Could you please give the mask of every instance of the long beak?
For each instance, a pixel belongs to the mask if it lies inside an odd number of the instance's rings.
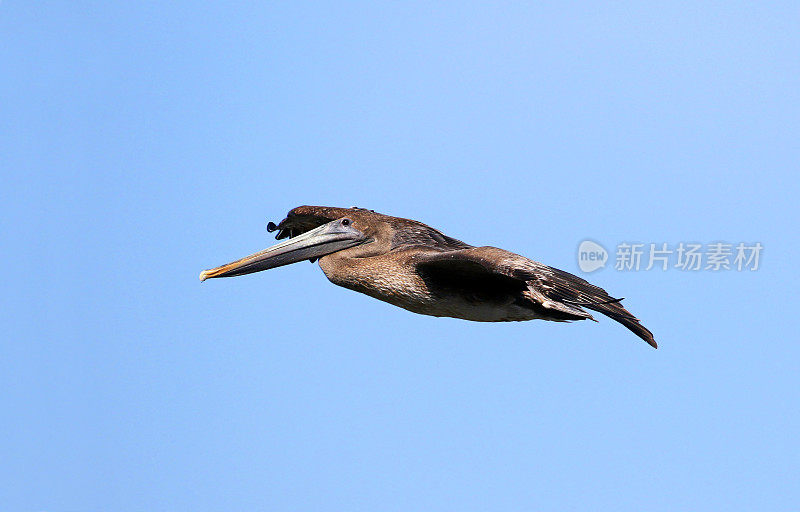
[[[366,242],[364,234],[352,227],[349,223],[343,224],[341,219],[329,223],[279,243],[267,249],[227,264],[201,272],[199,277],[201,281],[211,278],[229,277],[243,275],[278,267],[309,259],[320,257]]]

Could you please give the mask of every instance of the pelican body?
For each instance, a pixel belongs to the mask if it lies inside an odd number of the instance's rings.
[[[267,249],[241,259],[200,273],[200,280],[248,274],[306,260],[317,261],[331,283],[359,292],[419,314],[486,322],[523,321],[537,319],[563,322],[594,319],[585,309],[599,312],[619,322],[656,349],[654,337],[634,316],[604,290],[578,277],[505,250],[493,247],[476,247],[450,237],[418,221],[385,215],[367,209],[312,206],[301,206],[291,210],[279,224],[268,223],[268,231],[277,231],[276,239],[283,241]]]

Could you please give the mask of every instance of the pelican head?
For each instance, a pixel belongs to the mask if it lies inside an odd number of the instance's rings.
[[[333,253],[373,243],[381,228],[370,222],[370,210],[358,209],[307,207],[314,208],[312,215],[301,207],[295,209],[278,225],[270,222],[267,227],[268,231],[278,231],[277,239],[289,238],[266,249],[229,263],[201,272],[200,281],[212,278],[233,277],[270,269],[306,260],[313,262],[320,258]],[[351,251],[355,257],[365,256],[374,251],[363,250]]]

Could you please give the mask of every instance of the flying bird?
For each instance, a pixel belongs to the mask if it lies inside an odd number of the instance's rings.
[[[307,260],[316,261],[332,283],[359,292],[419,314],[487,322],[523,321],[536,319],[564,322],[595,319],[585,309],[601,313],[622,324],[653,347],[657,347],[653,334],[614,298],[604,290],[576,276],[505,250],[488,246],[476,247],[450,237],[418,221],[385,215],[367,209],[314,206],[301,206],[291,210],[279,224],[268,223],[269,232],[277,231],[276,238],[284,241],[257,253],[201,273],[200,280],[243,275]]]

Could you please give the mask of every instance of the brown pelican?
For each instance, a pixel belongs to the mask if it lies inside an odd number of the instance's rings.
[[[316,261],[331,282],[420,314],[487,322],[520,321],[539,319],[563,322],[593,318],[584,308],[599,312],[617,321],[656,348],[654,337],[634,316],[604,290],[578,277],[505,250],[493,247],[474,247],[417,221],[380,214],[368,209],[313,206],[301,206],[291,210],[279,224],[269,223],[267,230],[278,231],[276,239],[288,239],[262,251],[219,267],[203,271],[199,280],[248,274],[305,260]]]

